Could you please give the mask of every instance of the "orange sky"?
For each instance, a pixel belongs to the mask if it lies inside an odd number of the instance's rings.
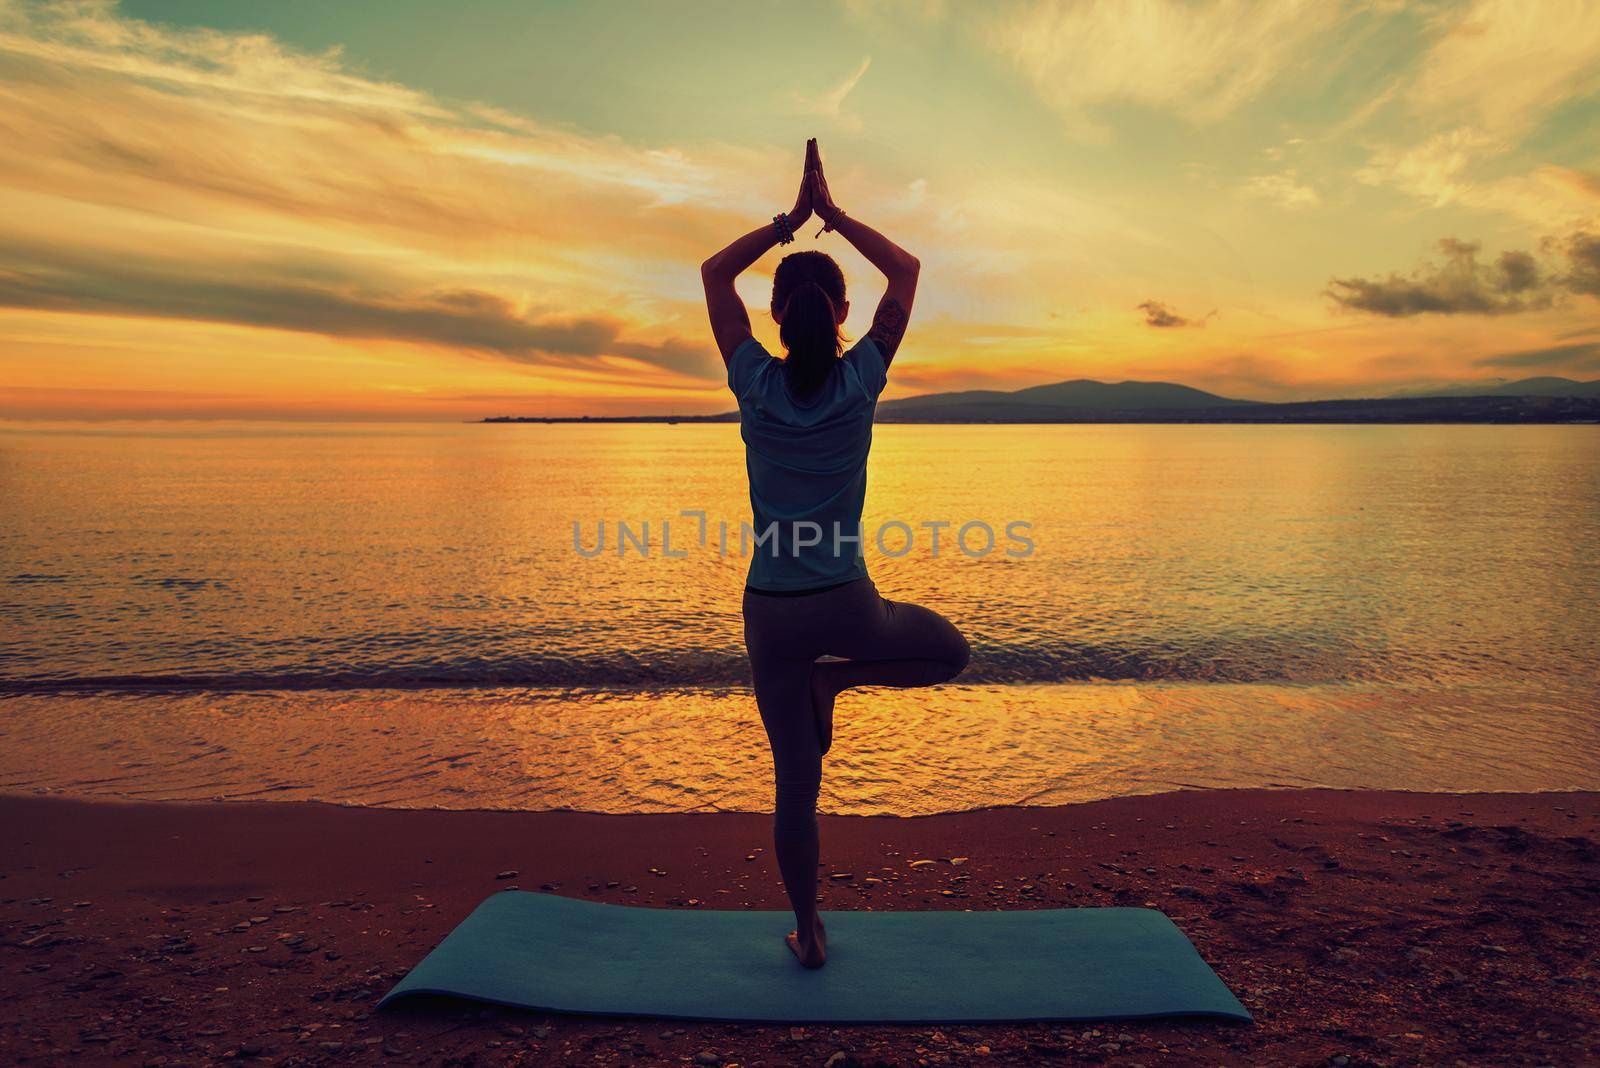
[[[770,42],[800,33],[791,10],[731,14],[485,4],[451,34],[434,33],[427,5],[318,17],[273,6],[0,3],[0,418],[206,417],[470,418],[482,415],[721,411],[730,407],[700,301],[697,265],[712,250],[791,203],[805,136],[820,137],[836,200],[922,257],[924,285],[889,395],[978,386],[1008,388],[1076,377],[1166,379],[1251,399],[1363,395],[1486,377],[1600,376],[1600,5],[1578,2],[1417,5],[1358,3],[849,3],[816,9],[815,46],[775,49]],[[838,255],[852,286],[851,334],[864,330],[879,292],[871,269],[838,240],[801,238]],[[765,341],[776,344],[763,310],[775,253],[740,285]]]

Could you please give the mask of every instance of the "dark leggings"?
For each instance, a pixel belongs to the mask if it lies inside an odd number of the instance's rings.
[[[746,590],[743,603],[745,641],[751,663],[756,700],[772,751],[776,785],[775,836],[779,841],[814,838],[817,828],[815,814],[821,776],[822,747],[812,701],[812,672],[827,672],[829,687],[836,692],[855,686],[919,687],[946,682],[958,676],[968,663],[969,645],[956,627],[937,613],[918,605],[892,602],[881,597],[871,580],[865,578],[836,588],[805,596],[766,596]],[[844,662],[815,663],[822,656],[843,657]]]

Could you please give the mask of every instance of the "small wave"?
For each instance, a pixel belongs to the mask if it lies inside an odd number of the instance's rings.
[[[10,585],[21,586],[47,584],[61,584],[68,581],[68,576],[60,574],[36,573],[28,573],[24,572],[9,576],[6,581]]]
[[[506,688],[603,690],[712,689],[749,686],[749,664],[742,652],[714,652],[663,654],[648,659],[622,654],[584,658],[557,657],[506,661],[465,661],[358,666],[294,665],[247,670],[206,672],[139,672],[115,674],[0,677],[0,695],[84,691],[100,692]],[[960,683],[978,685],[1017,685],[1103,681],[1260,682],[1325,682],[1369,674],[1345,654],[1327,649],[1276,650],[1272,659],[1246,655],[1246,651],[1194,650],[1076,646],[1050,650],[978,647]]]
[[[230,589],[228,584],[221,580],[199,577],[150,575],[135,575],[128,578],[131,585],[149,588],[188,591],[195,591],[207,589],[224,590]]]

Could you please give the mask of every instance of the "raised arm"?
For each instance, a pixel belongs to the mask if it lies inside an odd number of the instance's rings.
[[[882,353],[886,366],[893,360],[908,324],[920,270],[920,260],[874,229],[848,215],[833,203],[819,159],[815,169],[808,174],[813,208],[830,229],[839,233],[886,276],[887,289],[879,304],[867,336],[873,339]]]
[[[751,323],[746,309],[735,288],[735,279],[781,240],[779,225],[777,219],[738,238],[702,263],[701,273],[713,335],[725,364],[743,341],[752,336]],[[795,206],[785,217],[785,226],[791,235],[812,216],[811,183],[803,175]],[[807,166],[815,159],[815,140],[808,143]]]

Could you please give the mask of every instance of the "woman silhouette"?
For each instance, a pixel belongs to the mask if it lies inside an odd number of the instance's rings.
[[[831,745],[835,697],[848,688],[866,686],[918,687],[950,681],[966,667],[969,651],[964,637],[949,621],[927,608],[885,600],[866,573],[860,528],[875,407],[908,322],[921,265],[916,258],[833,204],[814,138],[810,141],[796,206],[705,260],[702,275],[712,329],[739,406],[753,516],[754,548],[743,601],[743,619],[756,699],[772,752],[775,778],[774,852],[797,922],[785,941],[805,967],[822,967],[826,958],[825,933],[815,904],[819,845],[815,811],[824,756]],[[779,262],[770,303],[786,356],[774,359],[752,335],[748,314],[735,289],[735,278],[776,244],[787,244],[814,212],[886,276],[887,287],[866,337],[841,354],[840,328],[848,311],[843,274],[834,259],[819,251],[795,252]]]

